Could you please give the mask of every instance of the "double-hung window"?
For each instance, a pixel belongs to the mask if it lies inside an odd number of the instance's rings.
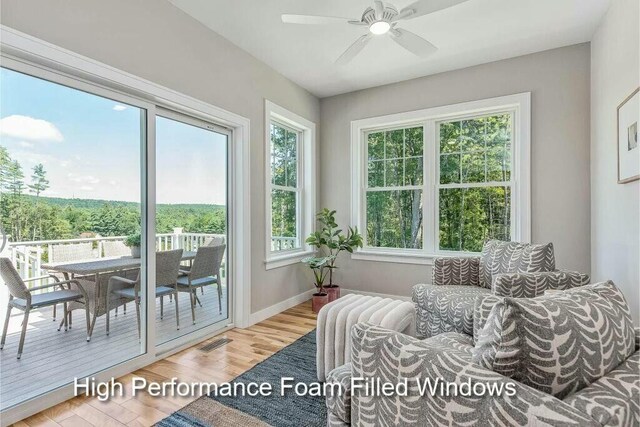
[[[490,239],[528,241],[530,232],[529,217],[529,134],[530,108],[529,93],[362,120],[352,122],[352,221],[363,231],[365,246],[354,258],[402,262],[428,263],[433,256],[480,251],[485,240]]]
[[[296,262],[313,251],[305,243],[305,238],[311,232],[314,223],[315,201],[315,124],[267,100],[265,104],[266,118],[265,124],[266,130],[266,215],[267,219],[266,254],[266,268],[274,268]]]

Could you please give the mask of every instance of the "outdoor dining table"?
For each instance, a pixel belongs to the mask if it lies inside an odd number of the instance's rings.
[[[105,258],[90,259],[67,262],[42,264],[42,269],[63,274],[65,280],[76,279],[82,282],[82,286],[87,293],[89,301],[91,317],[91,322],[88,336],[92,335],[95,324],[98,317],[106,314],[107,289],[108,279],[104,280],[105,275],[109,276],[117,275],[118,272],[125,272],[129,270],[139,269],[141,265],[141,258],[135,258],[130,256]],[[196,251],[184,251],[182,255],[182,261],[192,261],[195,257]],[[70,303],[70,310],[77,308],[84,308],[78,303]]]

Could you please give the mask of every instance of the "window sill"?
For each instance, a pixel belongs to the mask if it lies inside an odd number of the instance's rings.
[[[433,265],[433,260],[438,256],[429,254],[404,253],[389,251],[374,251],[370,250],[362,251],[363,250],[352,253],[351,258],[357,260],[387,262],[405,264],[428,265]]]
[[[268,259],[264,261],[266,271],[298,263],[304,258],[315,254],[315,251],[298,251],[279,255],[274,255]]]

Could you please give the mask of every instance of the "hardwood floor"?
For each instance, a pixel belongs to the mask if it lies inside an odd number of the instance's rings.
[[[190,382],[196,381],[219,382],[229,381],[315,328],[316,316],[311,310],[311,302],[308,301],[274,316],[247,329],[234,329],[191,347],[119,379],[127,389],[133,375],[160,382],[176,377],[180,380]],[[115,397],[106,402],[101,402],[95,397],[76,397],[23,420],[13,425],[18,427],[55,426],[71,427],[82,426],[150,426],[174,412],[197,398],[193,396],[186,398],[160,398],[152,397],[145,393],[132,397],[128,391],[125,397]],[[232,340],[228,344],[209,352],[199,350],[203,345],[221,338]]]

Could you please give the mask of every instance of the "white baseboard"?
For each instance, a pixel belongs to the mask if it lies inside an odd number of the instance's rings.
[[[315,288],[310,290],[268,307],[257,312],[251,314],[249,320],[249,326],[260,322],[268,318],[278,314],[286,310],[304,302],[312,298],[312,294],[315,292]]]
[[[341,289],[341,295],[354,294],[369,296],[395,299],[405,301],[411,301],[411,296],[404,296],[387,294],[363,291],[347,289]]]
[[[312,294],[316,291],[312,289],[281,302],[251,314],[249,320],[249,326],[258,323],[306,301],[312,298]],[[411,301],[411,296],[403,296],[354,290],[348,289],[341,289],[341,295],[355,294],[395,299],[405,301]]]

